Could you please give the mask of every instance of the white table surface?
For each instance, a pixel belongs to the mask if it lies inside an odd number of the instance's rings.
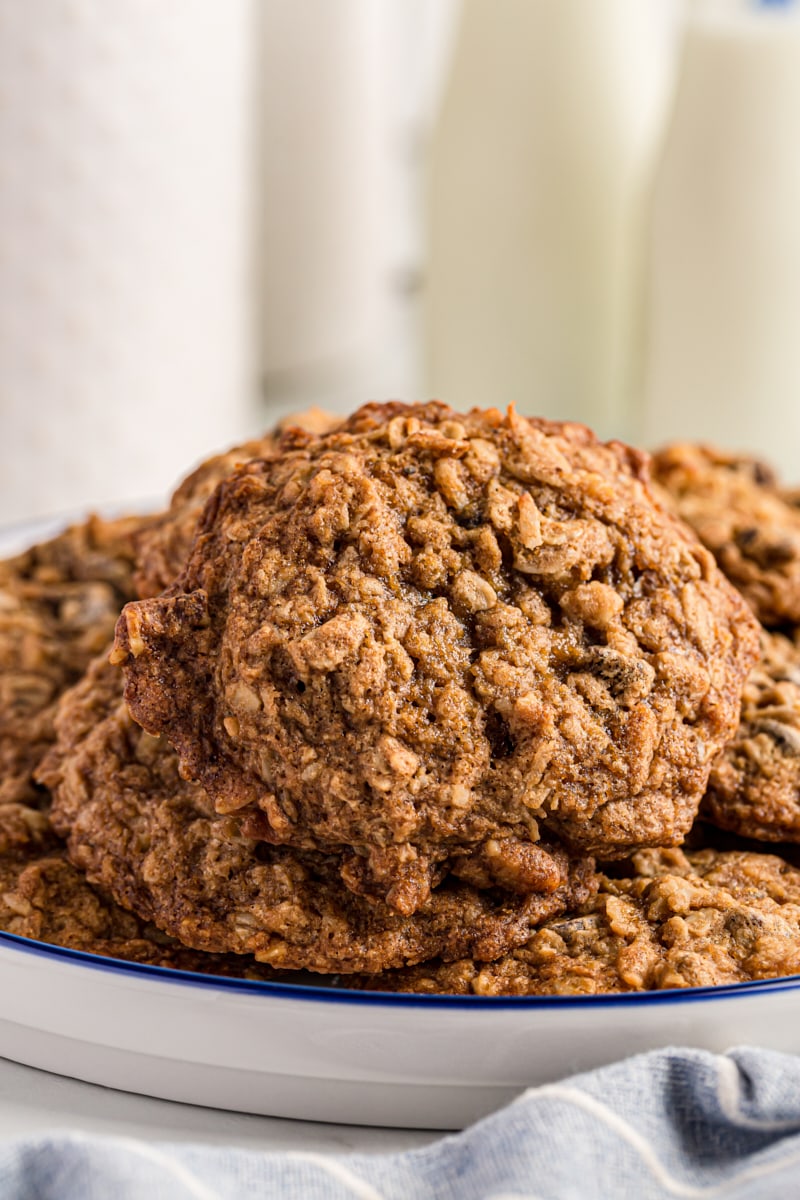
[[[234,1113],[143,1097],[69,1079],[0,1059],[0,1138],[30,1136],[58,1130],[75,1130],[90,1134],[131,1137],[160,1142],[196,1142],[204,1144],[225,1144],[252,1150],[273,1151],[289,1150],[340,1153],[355,1151],[374,1153],[397,1152],[427,1145],[442,1135],[431,1131],[386,1129],[326,1124]]]

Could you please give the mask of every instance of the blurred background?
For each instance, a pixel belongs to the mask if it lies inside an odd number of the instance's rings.
[[[311,404],[345,412],[370,399],[441,397],[457,408],[514,403],[525,413],[585,421],[601,433],[651,445],[673,438],[699,438],[769,456],[791,481],[800,477],[800,18],[790,0],[173,0],[0,0],[0,522],[83,508],[154,502],[197,460]]]

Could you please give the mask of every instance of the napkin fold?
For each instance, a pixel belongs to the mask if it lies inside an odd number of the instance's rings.
[[[5,1200],[213,1200],[302,1197],[306,1200],[568,1200],[615,1197],[660,1200],[673,1197],[777,1200],[796,1193],[800,1174],[800,1058],[759,1049],[740,1048],[721,1056],[690,1049],[669,1049],[638,1056],[605,1068],[527,1091],[511,1105],[462,1132],[415,1151],[383,1156],[268,1153],[192,1145],[157,1145],[141,1141],[66,1133],[0,1143],[0,1196]]]

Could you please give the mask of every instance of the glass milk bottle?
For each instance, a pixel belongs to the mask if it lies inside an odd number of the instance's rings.
[[[674,111],[654,189],[648,277],[644,436],[649,444],[684,438],[708,440],[732,449],[755,452],[772,459],[790,480],[800,480],[800,76],[800,15],[797,4],[760,6],[737,3],[695,4],[688,20]]]
[[[263,0],[259,5],[259,86],[258,90],[260,311],[259,346],[265,408],[270,418],[313,403],[345,412],[365,399],[392,396],[413,399],[420,394],[417,284],[423,247],[419,194],[428,131],[436,108],[458,10],[458,0],[287,0]]]
[[[427,335],[430,390],[457,406],[517,403],[523,412],[584,420],[608,434],[626,433],[632,369],[638,329],[645,211],[651,172],[672,81],[679,7],[669,0],[466,0],[451,75],[431,153]]]

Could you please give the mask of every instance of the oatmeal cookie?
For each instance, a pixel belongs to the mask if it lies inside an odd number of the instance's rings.
[[[351,890],[382,898],[406,915],[424,904],[441,866],[474,882],[526,893],[542,886],[538,839],[561,839],[575,851],[622,857],[633,847],[679,842],[693,821],[714,756],[735,730],[743,681],[757,655],[757,624],[703,547],[653,499],[646,484],[645,457],[615,442],[604,446],[585,428],[480,411],[462,417],[445,407],[392,404],[362,408],[340,430],[244,467],[221,484],[206,508],[186,571],[164,597],[129,605],[118,623],[115,659],[126,664],[128,702],[135,719],[153,734],[164,733],[180,753],[183,772],[204,785],[221,813],[238,813],[246,833],[274,844],[344,856],[342,876]]]
[[[678,850],[644,851],[633,857],[633,875],[623,878],[601,877],[600,890],[579,912],[550,920],[535,931],[526,946],[489,965],[466,960],[450,963],[429,963],[382,975],[354,979],[349,985],[384,991],[494,995],[575,995],[720,985],[800,973],[800,871],[775,855],[744,852],[720,852],[709,849],[688,853]]]
[[[708,788],[701,811],[706,820],[742,836],[771,841],[800,841],[800,648],[784,635],[763,631],[761,660],[750,675],[744,689],[739,730],[712,767]]]
[[[551,853],[552,890],[524,897],[477,890],[464,883],[444,880],[413,917],[404,917],[386,906],[352,894],[341,885],[336,864],[319,855],[303,854],[236,835],[229,819],[218,817],[202,788],[180,779],[177,757],[164,741],[151,737],[131,721],[122,702],[120,673],[101,659],[62,702],[57,719],[60,740],[39,771],[40,779],[53,790],[52,824],[67,840],[71,862],[124,906],[196,950],[249,954],[276,967],[325,971],[377,970],[438,955],[489,959],[526,940],[533,924],[585,898],[594,882],[592,861],[568,862],[562,851]]]
[[[197,523],[206,501],[219,483],[244,462],[269,455],[274,451],[280,433],[295,429],[312,434],[328,433],[341,419],[316,408],[311,408],[286,419],[272,432],[210,458],[199,465],[183,480],[174,493],[168,507],[137,534],[135,541],[138,559],[135,580],[137,594],[141,597],[155,596],[167,588],[184,567]]]
[[[709,447],[680,443],[662,449],[652,460],[653,477],[668,492],[682,519],[688,523],[713,554],[724,573],[742,592],[764,625],[800,624],[800,511],[780,489],[772,469],[756,459],[732,455]]]
[[[92,514],[86,521],[70,526],[52,538],[34,545],[10,558],[0,561],[0,586],[22,582],[30,584],[49,585],[71,583],[104,583],[117,595],[120,606],[137,594],[133,582],[137,554],[136,543],[143,530],[158,520],[158,516],[149,514],[107,519]]]
[[[51,828],[46,813],[19,804],[0,804],[0,931],[80,951],[178,969],[251,978],[279,979],[283,976],[267,967],[238,956],[203,955],[187,948],[115,904],[107,895],[92,887],[66,857],[64,847]]]
[[[91,885],[67,859],[63,842],[57,837],[44,810],[17,803],[0,803],[0,930],[31,939],[84,952],[189,971],[256,979],[285,980],[285,975],[241,956],[204,954],[188,949],[156,928],[116,905],[110,897]]]
[[[131,598],[132,536],[137,521],[104,522],[94,517],[82,526],[74,526],[59,536],[0,564],[0,803],[12,801],[37,802],[38,795],[31,778],[33,770],[52,740],[54,704],[62,692],[80,678],[89,662],[107,643],[122,605]]]
[[[48,853],[58,848],[59,841],[51,827],[45,811],[17,802],[0,803],[0,860],[15,860]]]

